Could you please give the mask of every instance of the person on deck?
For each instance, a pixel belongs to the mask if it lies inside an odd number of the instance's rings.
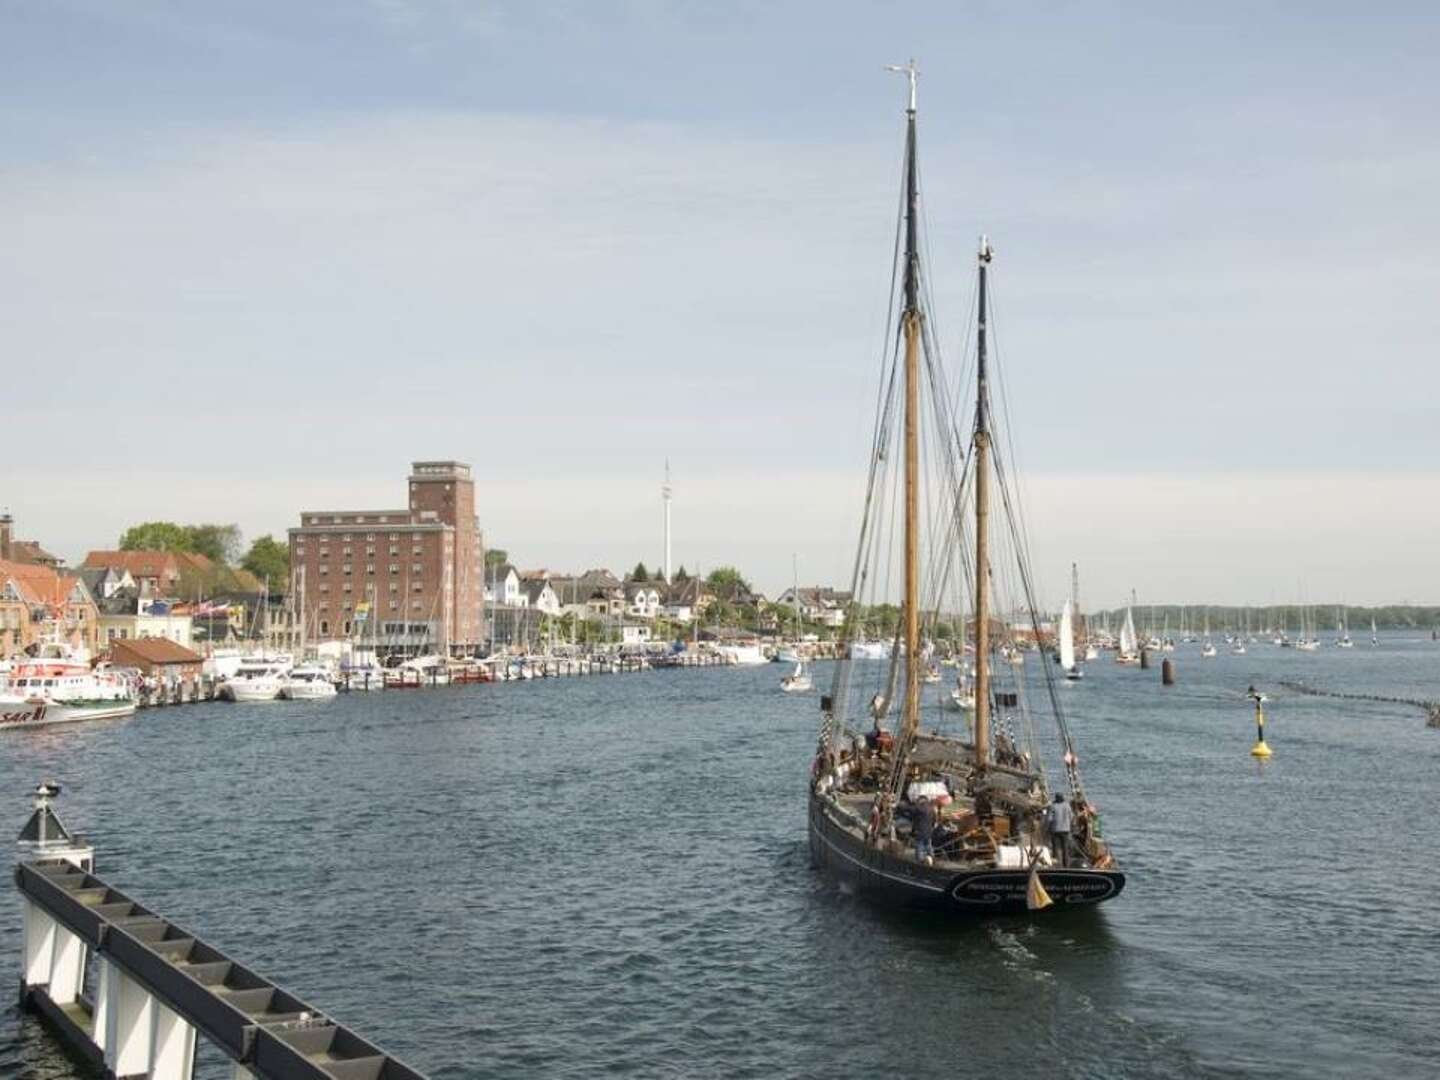
[[[1072,813],[1071,808],[1061,793],[1056,793],[1048,812],[1048,821],[1050,830],[1052,854],[1061,867],[1069,866],[1070,845],[1072,826]]]
[[[935,809],[927,796],[922,795],[917,798],[912,815],[912,828],[917,859],[927,859],[933,856],[933,840],[936,823]]]

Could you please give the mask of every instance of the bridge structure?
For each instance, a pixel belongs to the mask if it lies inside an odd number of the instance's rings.
[[[34,810],[20,836],[21,858],[14,873],[23,908],[22,1004],[40,1015],[83,1058],[112,1080],[144,1077],[153,1080],[191,1080],[200,1037],[214,1044],[230,1059],[234,1080],[425,1080],[423,1075],[310,1005],[146,907],[94,874],[94,848],[66,829],[52,809],[57,785],[41,784],[34,793]]]

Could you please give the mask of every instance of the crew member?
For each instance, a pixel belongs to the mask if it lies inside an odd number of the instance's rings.
[[[1061,867],[1068,867],[1072,826],[1072,812],[1062,793],[1056,793],[1048,812],[1052,854]]]

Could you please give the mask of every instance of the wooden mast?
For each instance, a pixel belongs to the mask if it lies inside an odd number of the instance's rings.
[[[988,545],[990,432],[988,418],[988,388],[986,327],[987,309],[987,268],[993,254],[987,238],[982,237],[978,254],[977,405],[974,442],[975,448],[976,537],[975,564],[976,660],[974,749],[977,770],[983,771],[988,765],[991,703],[989,659],[990,616],[989,607],[989,568]]]
[[[915,92],[916,70],[913,61],[904,69],[910,80],[910,97],[907,111],[905,259],[903,329],[905,344],[904,452],[905,457],[904,594],[905,694],[900,745],[906,749],[919,726],[920,702],[919,532],[919,357],[921,324],[917,230],[918,190],[916,171],[916,107]]]

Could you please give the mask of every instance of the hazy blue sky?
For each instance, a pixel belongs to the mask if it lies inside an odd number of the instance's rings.
[[[676,558],[692,567],[736,560],[770,591],[787,583],[794,550],[807,580],[841,580],[851,557],[888,278],[904,97],[882,65],[919,57],[923,163],[941,330],[953,348],[964,330],[975,234],[995,238],[997,310],[1042,580],[1053,598],[1078,559],[1088,597],[1267,602],[1297,594],[1359,602],[1440,598],[1434,555],[1440,516],[1440,145],[1440,9],[1420,4],[1097,4],[471,3],[418,0],[299,4],[0,0],[0,307],[8,402],[1,494],[27,535],[75,557],[143,517],[237,520],[248,535],[285,529],[303,507],[395,504],[411,459],[454,456],[476,464],[482,527],[525,566],[625,565],[660,554],[658,486],[666,456],[675,471]]]

